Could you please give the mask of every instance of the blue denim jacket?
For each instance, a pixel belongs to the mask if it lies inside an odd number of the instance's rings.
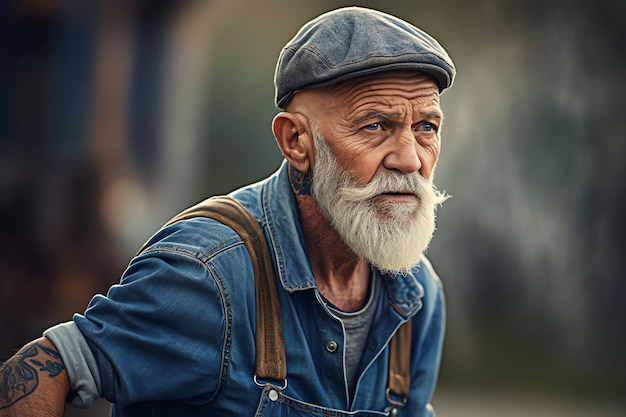
[[[255,357],[255,317],[254,278],[249,256],[240,238],[230,229],[208,218],[196,218],[179,222],[161,230],[150,239],[145,250],[132,260],[118,285],[113,286],[106,296],[94,297],[84,315],[75,315],[74,320],[93,352],[98,366],[103,397],[114,403],[114,416],[348,416],[372,416],[389,415],[386,393],[390,339],[401,324],[412,317],[411,393],[399,416],[432,416],[429,402],[436,382],[444,328],[444,302],[441,283],[426,259],[407,276],[394,278],[375,272],[375,279],[383,280],[383,287],[361,362],[355,394],[351,403],[344,373],[344,332],[341,322],[330,312],[317,289],[307,256],[295,202],[287,178],[287,167],[284,162],[279,171],[265,181],[247,187],[230,194],[245,206],[261,224],[271,249],[277,280],[287,361],[287,381],[254,381]],[[334,341],[340,347],[333,352],[326,345]]]

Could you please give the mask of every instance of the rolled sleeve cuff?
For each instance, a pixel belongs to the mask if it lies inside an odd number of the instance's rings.
[[[100,374],[96,360],[86,340],[74,322],[71,321],[57,325],[46,330],[43,335],[52,341],[62,358],[68,374],[72,391],[68,397],[67,402],[72,406],[78,408],[89,408],[97,399],[101,397],[102,390]]]

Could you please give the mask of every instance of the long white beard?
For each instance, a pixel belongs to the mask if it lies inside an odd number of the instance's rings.
[[[354,252],[384,273],[399,274],[406,274],[417,264],[431,241],[435,228],[435,212],[437,207],[449,197],[437,191],[433,184],[417,173],[407,174],[389,171],[379,174],[364,186],[359,186],[355,179],[338,165],[336,158],[317,129],[313,129],[316,151],[316,161],[313,171],[313,184],[312,193],[323,214],[342,239]],[[411,190],[418,198],[413,203],[384,203],[371,201],[375,197],[386,192],[405,192]]]

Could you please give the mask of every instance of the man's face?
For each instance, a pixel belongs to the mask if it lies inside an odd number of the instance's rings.
[[[440,133],[443,117],[439,102],[439,92],[436,83],[427,75],[405,72],[395,72],[380,76],[361,79],[357,81],[323,89],[319,94],[314,94],[317,117],[321,134],[325,136],[331,149],[337,158],[339,165],[363,185],[368,183],[378,172],[393,171],[405,173],[419,172],[425,179],[431,179],[440,150]],[[385,195],[383,199],[400,200],[402,195]]]
[[[429,243],[434,230],[435,208],[446,198],[435,191],[430,181],[439,152],[439,135],[442,119],[437,85],[427,77],[398,73],[386,76],[326,90],[335,100],[324,99],[328,112],[312,124],[316,152],[313,167],[313,195],[324,214],[345,242],[353,251],[384,271],[403,273],[416,264]]]

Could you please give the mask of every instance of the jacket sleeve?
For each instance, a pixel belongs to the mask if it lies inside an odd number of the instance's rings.
[[[215,277],[217,273],[212,267],[211,259],[207,251],[193,244],[193,238],[165,238],[152,245],[132,261],[119,284],[111,287],[106,297],[99,295],[94,297],[84,315],[75,315],[74,321],[90,346],[97,363],[101,381],[102,396],[110,401],[124,404],[152,400],[195,399],[201,402],[209,401],[219,388],[225,352],[227,326],[225,322],[226,306],[224,300],[224,288]]]

